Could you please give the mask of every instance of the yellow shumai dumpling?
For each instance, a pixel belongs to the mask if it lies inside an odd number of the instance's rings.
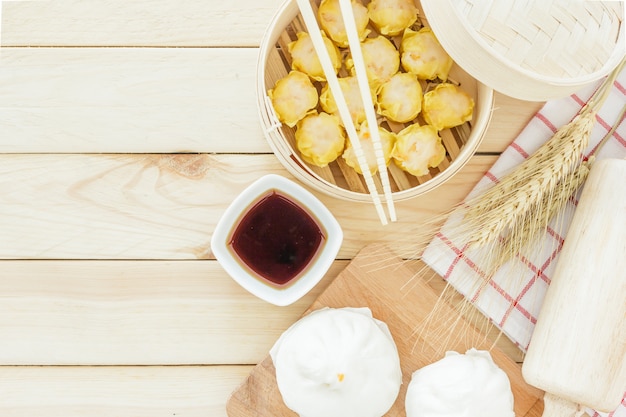
[[[297,40],[288,44],[288,49],[292,58],[292,69],[305,73],[315,80],[320,81],[324,81],[326,77],[310,36],[307,32],[299,32],[297,35]],[[339,70],[342,64],[341,54],[336,45],[322,32],[322,38],[329,54],[336,74]]]
[[[357,125],[361,124],[366,118],[365,108],[361,97],[358,82],[356,76],[351,76],[349,77],[339,78],[338,81],[343,93],[354,124]],[[339,117],[337,105],[331,92],[327,84],[323,88],[320,97],[320,103],[323,110],[328,113],[335,114]],[[374,101],[375,97],[372,91],[372,100]]]
[[[318,100],[318,95],[317,90],[307,75],[301,72],[292,70],[284,77],[276,82],[273,89],[268,90],[268,95],[271,101],[277,116],[280,121],[291,127],[295,126],[297,122],[303,118],[312,111],[317,106]]]
[[[421,79],[432,80],[438,78],[445,81],[453,64],[453,61],[437,40],[431,29],[427,28],[423,28],[416,32],[410,29],[406,29],[403,35],[400,47],[402,67],[408,72],[414,73]]]
[[[392,152],[392,156],[395,162],[400,168],[409,173],[416,176],[422,176],[429,173],[429,167],[436,167],[443,161],[446,151],[442,144],[437,130],[433,127],[429,125],[424,125],[412,124],[396,134],[396,141]]]
[[[367,77],[371,88],[375,89],[383,83],[389,80],[400,69],[400,56],[398,51],[392,42],[384,36],[378,36],[374,38],[369,38],[361,43],[362,54],[366,68]],[[355,73],[353,60],[350,56],[346,61],[346,68],[354,75]]]
[[[422,115],[427,123],[440,130],[460,125],[472,119],[474,106],[474,101],[470,95],[455,85],[448,83],[443,83],[438,85],[431,91],[427,92],[424,96],[422,110]]]
[[[318,17],[321,27],[330,38],[340,47],[348,47],[348,40],[346,30],[344,25],[340,6],[338,0],[322,0],[318,9]],[[360,41],[366,38],[369,32],[367,28],[369,21],[367,8],[358,0],[351,0],[352,8]]]
[[[384,35],[393,36],[397,35],[401,33],[416,22],[418,14],[418,10],[413,0],[372,0],[367,6],[370,19],[376,27],[379,32]]]
[[[374,175],[378,170],[378,166],[370,131],[366,121],[360,127],[357,133],[370,171]],[[378,130],[381,142],[385,164],[386,166],[391,158],[391,153],[396,139],[395,134],[380,126],[379,125]],[[353,147],[348,140],[346,148],[342,155],[347,165],[353,168],[358,174],[363,174]]]
[[[420,82],[414,74],[408,73],[396,73],[390,80],[385,83],[378,89],[377,98],[377,109],[378,113],[393,121],[404,123],[408,122],[416,118],[421,110],[422,106],[422,88]]]
[[[301,154],[302,158],[306,161],[317,166],[324,167],[337,158],[343,152],[346,138],[344,130],[337,117],[323,112],[308,115],[297,124],[295,135],[296,145]]]

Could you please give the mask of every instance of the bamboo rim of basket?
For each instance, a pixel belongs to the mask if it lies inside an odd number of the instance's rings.
[[[327,168],[315,167],[303,160],[293,145],[293,129],[283,125],[278,121],[267,93],[269,87],[266,83],[267,67],[271,54],[276,51],[280,37],[287,33],[287,29],[299,16],[298,7],[295,0],[286,0],[278,10],[267,29],[262,40],[257,63],[257,103],[264,134],[273,152],[289,172],[305,184],[328,195],[344,200],[371,203],[371,198],[363,184],[363,177],[341,162],[341,157]],[[407,200],[423,194],[441,185],[459,171],[475,153],[485,134],[491,117],[493,105],[493,89],[476,80],[476,104],[472,121],[457,128],[446,129],[442,142],[447,152],[446,157],[440,166],[431,170],[431,174],[421,177],[415,177],[403,171],[391,161],[388,170],[394,186],[392,194],[393,201]],[[382,194],[382,186],[378,173],[375,178],[377,186]]]

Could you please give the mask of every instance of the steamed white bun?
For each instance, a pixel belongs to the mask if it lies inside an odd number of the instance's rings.
[[[286,406],[303,417],[380,417],[390,409],[398,395],[402,378],[397,348],[385,323],[373,318],[370,310],[366,308],[325,308],[311,313],[292,325],[279,339],[270,352],[276,371],[277,384]]]
[[[439,417],[443,416],[456,417],[515,417],[513,409],[513,397],[509,380],[505,372],[494,363],[489,352],[470,349],[463,355],[456,352],[448,352],[444,358],[414,372],[407,390],[405,404],[407,417]]]

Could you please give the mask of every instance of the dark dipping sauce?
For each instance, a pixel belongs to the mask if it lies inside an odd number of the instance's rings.
[[[319,250],[326,238],[318,223],[308,212],[291,200],[275,191],[273,191],[253,205],[243,216],[239,224],[235,229],[229,244],[235,253],[247,267],[266,280],[278,286],[285,286],[303,271]]]

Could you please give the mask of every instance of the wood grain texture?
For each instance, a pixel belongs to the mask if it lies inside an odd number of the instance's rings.
[[[226,417],[225,403],[230,393],[240,382],[250,370],[251,366],[221,366],[89,367],[22,367],[0,366],[0,414],[4,417],[30,417],[35,416],[58,417],[168,417],[178,416],[193,417]]]
[[[271,152],[262,130],[257,108],[255,85],[257,48],[1,48],[0,53],[0,109],[1,153],[167,153],[190,152],[246,153]],[[496,95],[493,118],[478,152],[501,152],[515,137],[539,107],[539,103],[527,103]],[[42,2],[7,2],[3,7],[26,4],[38,4]]]
[[[262,301],[249,294],[231,279],[215,261],[32,261],[0,261],[0,363],[8,365],[107,365],[256,364],[262,360],[281,333],[298,318],[345,267],[348,261],[336,261],[322,281],[311,292],[291,306],[279,308]],[[512,358],[520,361],[520,352],[507,338],[500,338],[497,345]],[[432,279],[429,284],[437,294],[442,291],[441,279]]]
[[[582,191],[562,248],[533,333],[524,367],[524,374],[528,381],[570,404],[575,409],[577,404],[600,411],[611,412],[619,406],[623,398],[626,384],[626,194],[623,187],[626,182],[626,159],[604,159],[594,163]]]
[[[302,299],[288,307],[276,307],[249,294],[231,279],[215,261],[143,262],[139,261],[1,261],[0,269],[0,363],[4,365],[138,365],[257,364],[281,333],[303,313],[317,296],[346,265],[345,261],[336,261],[323,281]]]
[[[403,382],[397,400],[385,416],[405,416],[404,405],[406,390],[414,371],[441,358],[444,352],[450,350],[463,352],[472,347],[488,350],[489,344],[488,339],[460,319],[453,338],[441,337],[443,326],[453,318],[458,318],[458,314],[449,307],[438,304],[438,296],[420,277],[414,278],[412,290],[408,293],[404,287],[407,281],[413,277],[417,270],[395,258],[392,252],[378,246],[368,246],[348,265],[311,306],[310,311],[326,307],[370,307],[374,317],[386,322],[398,348],[403,376]],[[230,398],[227,407],[229,417],[264,416],[296,416],[283,403],[275,379],[275,370],[271,359],[268,355],[261,363],[254,368],[250,375]],[[536,403],[541,402],[542,392],[526,384],[523,380],[520,367],[497,348],[492,348],[490,352],[494,360],[508,375],[515,400],[515,416],[536,416]],[[419,328],[437,304],[437,311],[430,326]]]
[[[193,49],[109,48],[0,48],[0,129],[1,133],[0,153],[131,153],[226,152],[271,152],[261,130],[256,104],[255,77],[256,49],[242,48]]]
[[[106,0],[94,2],[87,0],[40,1],[8,2],[4,4],[2,46],[126,46],[131,47],[160,46],[258,46],[265,30],[283,0],[265,0],[207,1],[179,0],[175,2],[164,0],[127,1],[121,0]]]
[[[492,117],[488,128],[480,148],[478,152],[493,152],[500,153],[504,151],[508,146],[519,134],[537,112],[542,108],[545,103],[541,102],[535,102],[523,101],[512,98],[500,93],[494,92],[494,107]]]
[[[300,317],[319,295],[346,266],[347,261],[336,261],[322,281],[305,297],[288,307],[275,307],[249,294],[231,279],[215,261],[0,261],[0,364],[7,365],[125,365],[255,364],[260,362],[283,331]],[[510,357],[520,360],[520,352],[507,338],[499,338],[498,346]],[[429,284],[437,294],[442,290],[441,279],[433,279]]]
[[[272,172],[290,177],[273,155],[214,155],[202,154],[158,155],[148,154],[126,155],[0,155],[0,248],[0,258],[9,259],[211,259],[210,240],[213,229],[226,208],[243,189],[262,175]],[[428,220],[462,200],[496,158],[492,156],[476,156],[445,185],[419,198],[397,204],[398,222],[382,227],[373,205],[349,202],[318,194],[322,201],[338,219],[344,231],[344,241],[338,258],[350,260],[367,242],[378,240],[389,242],[406,240]]]

